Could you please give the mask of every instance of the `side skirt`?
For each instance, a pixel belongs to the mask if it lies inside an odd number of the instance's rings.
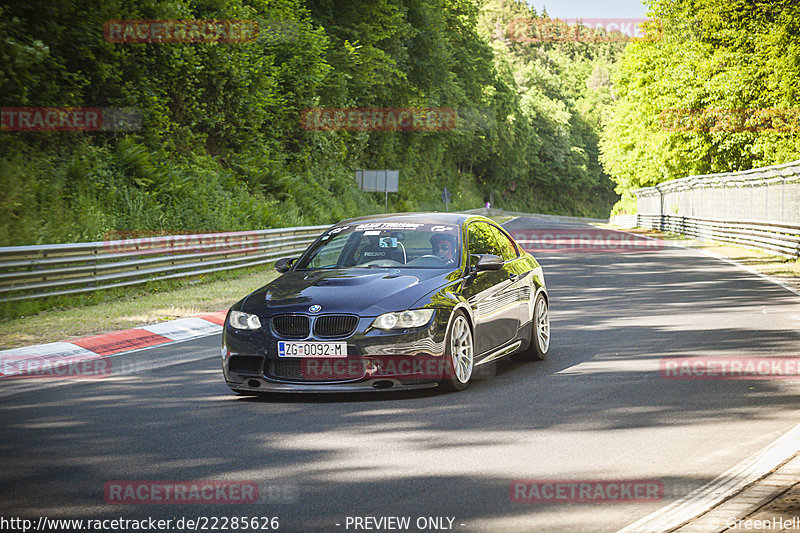
[[[521,345],[523,341],[519,340],[506,347],[497,350],[481,360],[480,362],[475,363],[475,366],[479,366],[490,362],[500,358],[513,352],[517,350]]]

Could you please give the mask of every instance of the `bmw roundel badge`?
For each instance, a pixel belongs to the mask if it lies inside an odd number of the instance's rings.
[[[313,305],[309,307],[309,312],[314,313],[320,312],[319,311],[323,308],[319,305]]]

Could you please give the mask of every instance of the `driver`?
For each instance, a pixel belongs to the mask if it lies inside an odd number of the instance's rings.
[[[432,236],[430,240],[433,254],[445,261],[453,262],[455,258],[455,238],[451,235],[437,233]]]

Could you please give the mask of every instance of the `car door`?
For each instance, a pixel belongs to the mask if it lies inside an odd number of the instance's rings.
[[[514,338],[517,332],[519,323],[518,302],[509,296],[508,291],[512,284],[508,270],[504,268],[496,271],[485,271],[473,273],[466,281],[463,293],[473,311],[475,354],[480,355],[490,352]],[[474,266],[475,260],[472,256],[476,254],[491,254],[503,257],[503,252],[498,243],[490,224],[478,221],[470,223],[467,229],[467,248],[470,255],[470,266]]]
[[[491,226],[492,231],[501,252],[504,262],[503,270],[507,275],[510,283],[507,289],[507,297],[515,301],[516,310],[517,328],[531,321],[532,305],[530,301],[532,294],[530,276],[532,272],[531,266],[525,259],[521,257],[518,248],[510,237],[498,227]]]

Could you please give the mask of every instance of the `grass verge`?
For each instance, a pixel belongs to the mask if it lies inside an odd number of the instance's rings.
[[[278,275],[268,264],[256,268],[209,277],[184,280],[179,283],[160,282],[137,288],[108,291],[89,300],[71,300],[68,306],[39,312],[29,316],[19,316],[0,321],[0,349],[6,349],[58,341],[68,341],[72,339],[131,328],[226,309],[250,292],[268,283]],[[94,301],[100,297],[105,301]]]

